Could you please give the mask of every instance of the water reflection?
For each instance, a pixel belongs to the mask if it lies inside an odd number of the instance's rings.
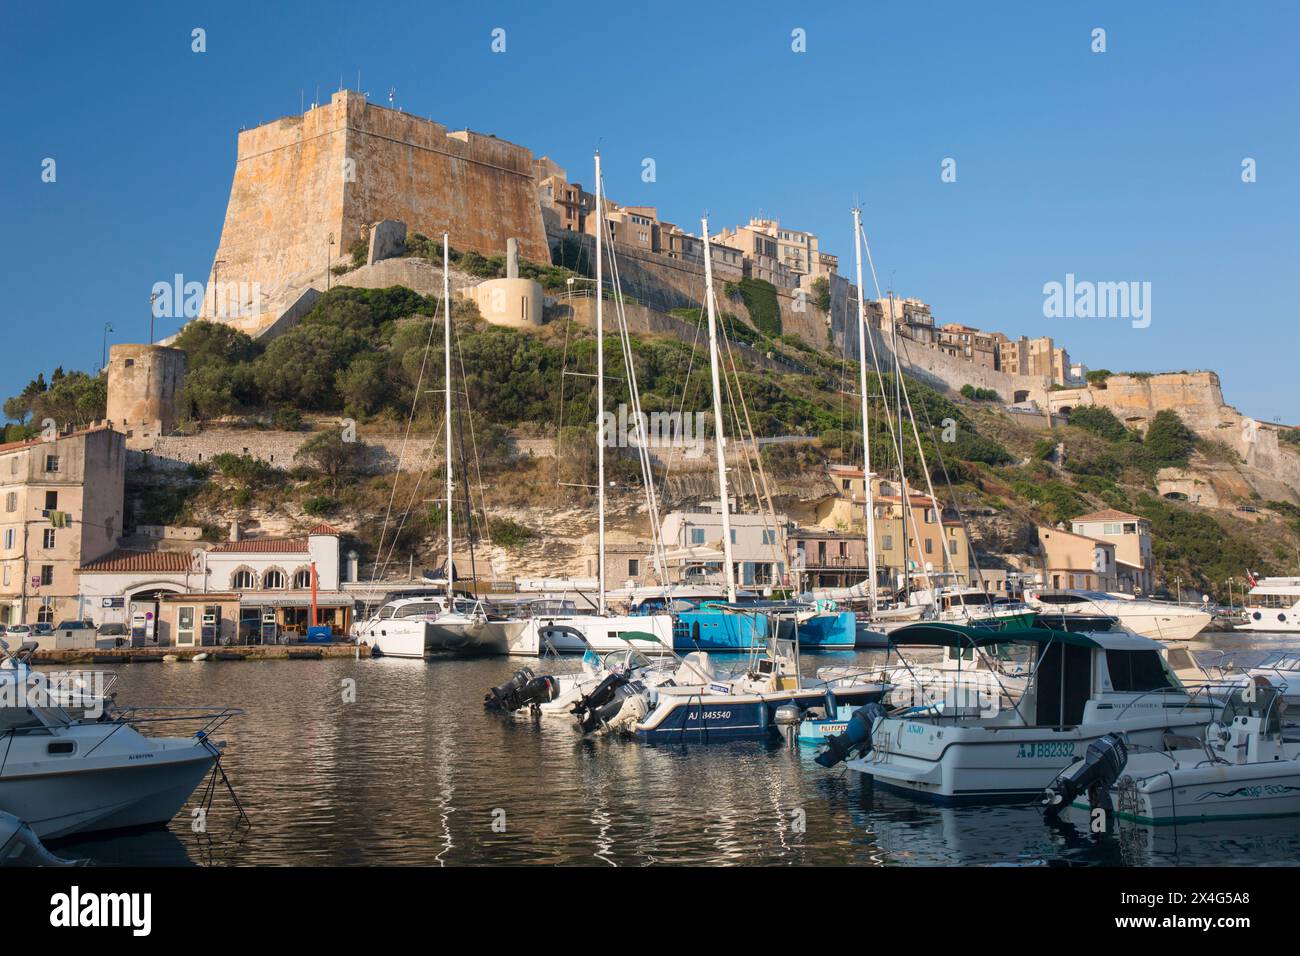
[[[1223,862],[1288,863],[1300,857],[1300,834],[1285,823],[1200,824],[1156,829],[1135,827],[1102,844],[1064,825],[1049,828],[1033,805],[941,808],[874,787],[858,773],[816,767],[812,747],[791,750],[777,743],[648,746],[618,739],[582,739],[565,721],[504,717],[483,712],[482,694],[521,667],[519,660],[348,661],[344,660],[134,665],[121,668],[121,702],[217,702],[245,708],[247,715],[227,725],[225,767],[254,824],[241,829],[229,797],[218,788],[204,835],[191,833],[189,806],[164,831],[61,842],[56,851],[110,865],[178,866],[243,865],[689,864],[884,865],[1197,865]],[[1243,665],[1288,645],[1285,639],[1256,635],[1212,635],[1197,651],[1235,651]],[[806,657],[807,670],[850,658]],[[883,659],[876,651],[851,656],[865,664]]]

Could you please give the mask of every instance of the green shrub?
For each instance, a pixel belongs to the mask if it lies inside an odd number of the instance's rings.
[[[338,502],[331,498],[323,496],[314,496],[304,500],[302,504],[303,511],[307,514],[316,517],[323,517],[334,513],[338,507]]]
[[[1073,408],[1068,418],[1068,423],[1072,426],[1084,429],[1112,441],[1123,440],[1128,434],[1128,430],[1109,409],[1103,406],[1089,406],[1085,405]]]

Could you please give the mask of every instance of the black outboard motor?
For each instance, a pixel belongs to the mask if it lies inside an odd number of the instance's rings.
[[[1078,769],[1067,775],[1064,770],[1044,792],[1042,801],[1045,816],[1053,819],[1082,793],[1087,792],[1090,808],[1103,808],[1109,821],[1111,813],[1110,789],[1118,779],[1127,762],[1127,748],[1120,734],[1108,733],[1090,743]]]
[[[850,718],[845,733],[826,739],[827,749],[815,757],[816,763],[827,768],[833,767],[847,758],[854,749],[862,748],[864,753],[871,749],[871,731],[876,719],[885,716],[887,712],[885,706],[877,702],[873,702],[855,710]]]
[[[559,686],[557,681],[549,675],[535,676],[531,669],[523,668],[507,683],[492,689],[485,695],[484,706],[489,709],[513,712],[527,706],[551,702],[559,695]]]
[[[600,706],[590,708],[584,717],[580,718],[580,731],[585,735],[591,734],[617,715],[624,706],[625,697],[609,701]]]
[[[629,682],[625,675],[617,673],[612,673],[607,676],[588,694],[582,697],[574,706],[571,712],[581,719],[584,714],[588,714],[609,703],[614,697],[617,690]]]

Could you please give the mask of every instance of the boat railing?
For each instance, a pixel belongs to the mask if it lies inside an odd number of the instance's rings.
[[[1179,711],[1183,712],[1219,708],[1222,703],[1221,699],[1216,699],[1216,694],[1222,694],[1225,690],[1230,693],[1234,685],[1220,683],[1208,682],[1193,688],[1169,686],[1138,692],[1131,700],[1127,701],[1117,714],[1115,719],[1121,719],[1130,708],[1154,696],[1165,696],[1172,693],[1184,696],[1183,704]],[[1197,701],[1204,694],[1205,701]]]
[[[241,716],[246,712],[240,708],[217,705],[134,705],[113,709],[111,717],[143,733],[142,727],[166,726],[182,723],[198,723],[200,727],[192,733],[195,738],[205,739],[234,717]]]

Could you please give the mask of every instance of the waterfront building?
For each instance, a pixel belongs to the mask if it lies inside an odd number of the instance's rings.
[[[1139,516],[1113,509],[1105,509],[1077,517],[1071,523],[1071,530],[1078,534],[1114,543],[1117,568],[1117,584],[1119,589],[1128,593],[1151,594],[1154,584],[1154,562],[1150,521]]]
[[[1118,589],[1118,578],[1115,543],[1066,530],[1062,527],[1054,528],[1039,525],[1037,529],[1044,566],[1043,582],[1045,587],[1053,589],[1081,589],[1101,591],[1114,591]]]
[[[927,570],[956,572],[968,583],[971,577],[970,548],[965,528],[954,511],[935,508],[932,500],[909,489],[907,506],[911,516],[906,518],[899,483],[873,476],[872,480],[877,566],[888,581],[901,582],[905,568],[910,573]],[[833,464],[827,472],[836,493],[816,504],[816,528],[847,537],[823,536],[815,534],[803,539],[804,544],[803,567],[817,570],[816,578],[829,580],[836,576],[822,573],[844,568],[843,579],[860,570],[865,579],[865,544],[860,554],[849,542],[851,537],[865,538],[864,498],[865,488],[862,469]],[[856,558],[862,562],[855,566],[850,562]]]
[[[181,614],[179,608],[204,606],[204,596],[235,595],[239,611],[233,618],[242,635],[259,633],[263,624],[273,624],[280,633],[304,634],[310,618],[314,568],[316,599],[320,623],[331,626],[336,635],[345,634],[351,622],[354,598],[341,589],[340,532],[323,523],[296,537],[243,537],[233,525],[231,540],[208,548],[134,550],[121,548],[77,568],[89,616],[98,624],[121,623],[136,637],[149,643],[184,644],[194,623]]]
[[[126,449],[123,434],[103,425],[0,446],[0,594],[0,623],[51,623],[90,616],[76,573],[78,567],[113,550],[122,528]]]
[[[787,516],[778,513],[774,519],[768,514],[734,514],[730,516],[732,554],[737,586],[758,588],[783,584],[786,580],[787,540],[791,525]],[[706,579],[722,581],[722,559],[693,561],[686,549],[708,549],[712,552],[722,552],[722,517],[716,506],[704,506],[696,510],[671,512],[664,516],[661,525],[664,546],[669,552],[678,551],[684,556],[676,562],[680,568],[689,565],[701,568]]]

